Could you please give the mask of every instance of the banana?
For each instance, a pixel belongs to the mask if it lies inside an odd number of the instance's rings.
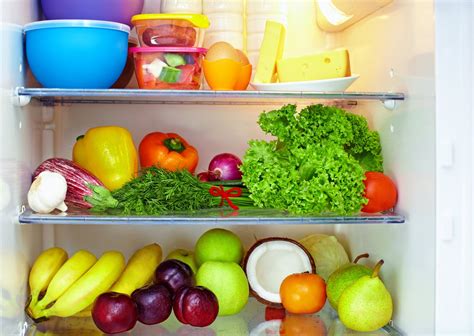
[[[153,280],[154,272],[162,259],[162,251],[161,246],[155,243],[146,246],[136,251],[129,260],[125,269],[118,281],[113,286],[110,291],[131,295],[133,291],[144,286]]]
[[[67,317],[74,315],[93,303],[97,296],[107,291],[115,282],[120,276],[125,267],[125,261],[123,256],[120,252],[114,251],[109,251],[104,253],[94,265],[60,296],[52,306],[42,311],[41,317],[47,318],[52,316]]]
[[[136,251],[129,260],[125,269],[121,276],[109,291],[123,293],[129,295],[135,290],[142,287],[151,282],[156,268],[162,260],[162,248],[157,244],[150,244]],[[76,317],[91,317],[92,305],[91,305],[74,315]]]
[[[45,295],[36,305],[31,307],[34,315],[36,315],[51,303],[57,299],[71,286],[86,272],[94,265],[97,259],[92,253],[84,250],[79,250],[70,258],[63,265],[55,275],[51,281],[48,287]]]
[[[61,248],[57,247],[53,247],[42,252],[34,263],[29,275],[29,283],[31,295],[31,299],[29,307],[35,306],[38,300],[40,293],[46,289],[54,276],[60,268],[66,261],[68,257],[67,252]]]

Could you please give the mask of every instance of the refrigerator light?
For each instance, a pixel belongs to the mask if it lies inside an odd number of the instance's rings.
[[[337,8],[332,1],[333,0],[319,0],[319,9],[326,19],[330,24],[335,26],[343,24],[352,18],[353,18],[353,15],[348,15],[344,12]]]
[[[362,2],[358,0],[317,0],[317,23],[322,30],[329,32],[340,32],[369,15],[392,2],[394,0],[368,0]]]

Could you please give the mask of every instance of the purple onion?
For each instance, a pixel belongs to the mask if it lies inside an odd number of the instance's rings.
[[[209,174],[209,172],[205,171],[207,172],[202,172],[197,175],[197,178],[202,182],[206,182],[210,181]]]
[[[238,167],[243,164],[240,159],[236,156],[230,153],[223,153],[215,156],[211,161],[208,169],[209,175],[209,179],[212,181],[238,180],[242,179],[242,173]]]

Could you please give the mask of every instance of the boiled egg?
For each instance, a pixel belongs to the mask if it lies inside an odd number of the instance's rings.
[[[205,59],[210,62],[219,60],[224,59],[229,59],[241,63],[241,58],[237,50],[230,44],[226,42],[216,42],[209,48],[206,54]]]
[[[250,63],[248,58],[243,51],[242,51],[238,49],[236,49],[237,52],[239,56],[240,62],[243,66],[248,65]]]

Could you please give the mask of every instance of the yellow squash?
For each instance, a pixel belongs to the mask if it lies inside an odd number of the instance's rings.
[[[130,133],[127,129],[115,126],[104,126],[89,129],[84,136],[78,137],[73,149],[73,161],[93,174],[102,181],[109,190],[115,190],[121,187],[137,175],[138,167],[138,161],[137,152]]]

